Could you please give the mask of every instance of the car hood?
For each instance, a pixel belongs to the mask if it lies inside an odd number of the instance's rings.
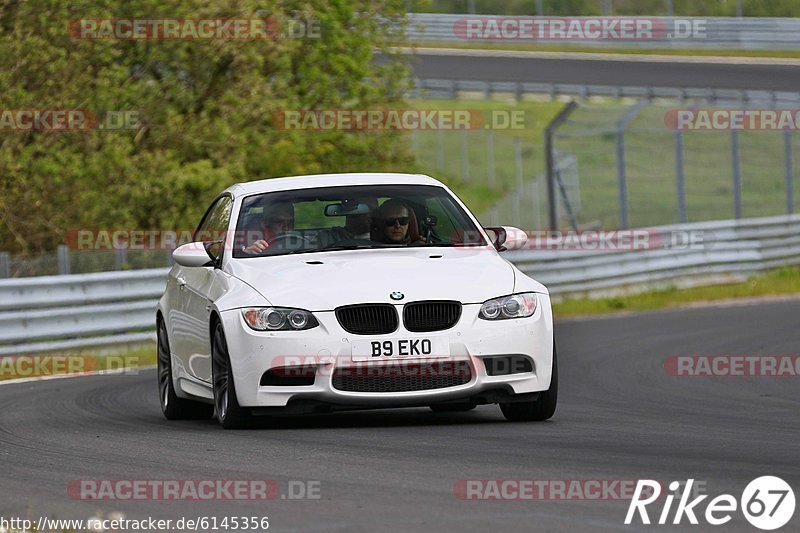
[[[274,306],[296,307],[312,311],[330,311],[340,306],[361,303],[402,303],[421,300],[455,300],[465,303],[480,303],[491,298],[513,293],[516,275],[513,266],[491,249],[438,248],[355,250],[311,253],[261,258],[234,259],[230,263],[229,272],[257,290]],[[389,295],[397,291],[404,295],[401,301],[392,300]]]

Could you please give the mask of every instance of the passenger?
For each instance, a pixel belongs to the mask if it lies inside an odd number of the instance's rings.
[[[403,201],[399,199],[389,199],[378,208],[373,226],[373,240],[389,244],[412,244],[425,241],[420,236],[415,214],[413,210]]]
[[[294,227],[294,209],[292,203],[281,203],[264,207],[264,215],[260,223],[258,234],[261,238],[257,240],[249,246],[242,250],[247,253],[257,254],[262,252],[268,248],[275,237],[282,233],[293,231]]]

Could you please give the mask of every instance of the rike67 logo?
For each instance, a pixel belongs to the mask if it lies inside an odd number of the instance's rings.
[[[790,485],[780,478],[772,476],[762,476],[750,482],[744,490],[739,501],[731,494],[722,494],[708,501],[703,513],[700,505],[709,495],[699,495],[690,501],[694,479],[687,480],[683,493],[677,493],[683,484],[675,480],[669,484],[669,490],[656,523],[660,525],[668,524],[679,525],[684,518],[691,524],[695,525],[699,524],[698,517],[704,518],[706,523],[717,526],[726,524],[732,520],[734,514],[740,508],[746,519],[751,525],[761,530],[775,530],[787,524],[794,514],[796,502],[794,493]],[[661,498],[662,487],[659,482],[652,480],[639,480],[626,516],[624,524],[631,525],[637,513],[642,524],[649,525],[651,520],[647,507]],[[676,497],[679,501],[672,515],[672,507]]]

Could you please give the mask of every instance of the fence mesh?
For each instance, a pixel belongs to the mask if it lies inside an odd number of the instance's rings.
[[[654,102],[644,106],[624,128],[624,136],[620,137],[618,127],[621,119],[631,107],[582,105],[557,133],[556,146],[559,153],[573,153],[578,158],[582,196],[588,199],[576,213],[579,224],[616,228],[621,222],[620,176],[618,154],[623,153],[629,227],[642,227],[682,222],[679,206],[680,163],[681,159],[686,222],[729,219],[736,217],[737,168],[742,217],[781,215],[787,212],[787,157],[792,163],[792,180],[796,182],[797,135],[781,131],[686,131],[680,133],[682,145],[678,145],[678,134],[665,125],[665,115],[676,108],[676,102]],[[692,108],[696,103],[681,103],[681,108]],[[785,145],[787,134],[791,142],[788,153]],[[570,222],[562,216],[559,223],[564,226]],[[734,148],[738,141],[738,161]]]

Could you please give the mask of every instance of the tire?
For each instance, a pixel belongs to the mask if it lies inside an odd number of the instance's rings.
[[[159,401],[162,412],[167,420],[204,419],[209,419],[213,413],[213,406],[203,403],[180,398],[175,393],[172,370],[170,347],[165,324],[163,320],[159,320],[157,330],[157,369],[159,389]]]
[[[217,322],[212,340],[212,377],[214,397],[214,405],[217,417],[223,428],[228,429],[238,429],[247,427],[250,421],[250,414],[239,405],[235,387],[226,340],[221,323]]]
[[[475,409],[477,405],[469,404],[437,404],[429,406],[432,411],[436,413],[466,412]]]
[[[529,402],[507,403],[500,403],[500,407],[505,418],[509,421],[544,421],[550,419],[556,411],[558,390],[558,370],[556,346],[554,340],[553,349],[553,363],[551,383],[549,389],[540,393],[536,401]]]

